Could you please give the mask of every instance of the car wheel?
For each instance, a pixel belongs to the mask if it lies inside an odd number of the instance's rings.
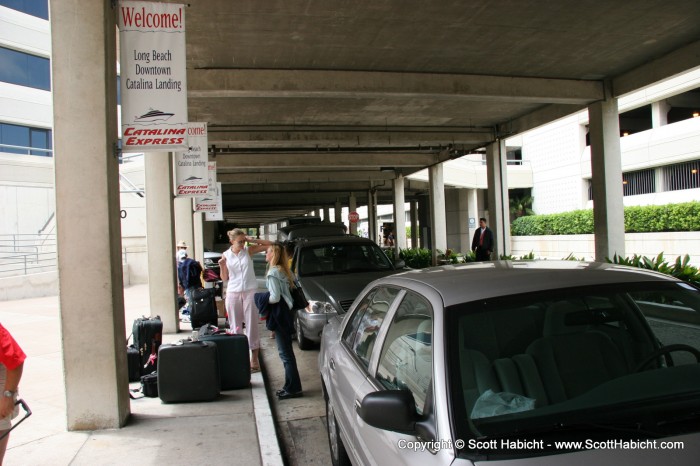
[[[341,438],[333,408],[330,403],[329,399],[326,399],[326,413],[327,427],[329,442],[332,464],[334,466],[352,466]]]
[[[299,349],[304,350],[308,350],[313,348],[313,342],[304,336],[302,328],[298,316],[295,319],[295,325],[296,337]]]

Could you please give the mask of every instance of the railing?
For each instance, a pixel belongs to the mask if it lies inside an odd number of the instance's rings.
[[[51,149],[40,148],[32,147],[20,146],[5,144],[0,144],[0,152],[4,152],[17,154],[24,155],[33,155],[49,157],[53,157],[53,150]]]
[[[0,277],[11,277],[56,270],[56,234],[9,234],[0,236]]]
[[[56,270],[57,264],[56,234],[6,234],[0,236],[0,277],[16,276]]]

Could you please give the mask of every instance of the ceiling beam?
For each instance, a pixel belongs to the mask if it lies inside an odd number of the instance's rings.
[[[652,60],[637,68],[614,78],[612,87],[615,98],[627,93],[635,91],[652,84],[669,78],[678,74],[696,69],[700,66],[700,41],[696,41],[659,58]]]
[[[255,154],[215,153],[218,173],[226,173],[226,169],[233,172],[242,167],[255,168],[302,168],[314,170],[314,167],[327,167],[333,169],[345,168],[392,167],[425,167],[439,162],[437,154],[427,153],[356,153],[320,151],[309,153],[267,153]]]
[[[259,129],[249,129],[244,127],[234,128],[227,127],[219,128],[213,125],[208,128],[208,143],[219,148],[296,148],[339,147],[343,149],[350,149],[366,147],[375,147],[432,146],[443,146],[447,144],[482,144],[485,139],[493,140],[493,129],[462,128],[462,129],[436,127],[431,130],[414,131],[410,129],[404,130],[394,129],[390,131],[380,128],[356,130],[348,127],[329,129],[319,129],[308,127],[295,129],[285,126],[278,128],[273,126]]]
[[[399,98],[403,99],[417,97],[436,99],[500,102],[582,104],[600,100],[603,96],[602,84],[597,81],[524,77],[491,76],[460,74],[410,73],[363,71],[239,69],[188,69],[188,98],[262,98]]]
[[[543,125],[585,109],[586,105],[547,105],[535,111],[498,125],[498,131],[499,137],[506,137],[536,128]]]
[[[296,182],[319,183],[331,182],[333,183],[353,181],[356,182],[362,182],[392,180],[396,178],[396,172],[393,170],[381,171],[377,170],[373,171],[366,170],[326,171],[305,171],[293,174],[284,171],[280,172],[273,172],[255,173],[251,172],[235,173],[221,173],[217,174],[217,181],[226,184],[257,183],[282,183],[289,182],[291,178]]]

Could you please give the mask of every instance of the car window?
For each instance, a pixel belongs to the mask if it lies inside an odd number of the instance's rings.
[[[697,335],[692,329],[700,325],[700,296],[696,293],[687,293],[685,284],[680,284],[676,289],[650,290],[631,292],[630,297],[644,314],[652,330],[662,345],[681,344],[697,347]],[[692,353],[680,351],[666,356],[676,365],[683,364],[692,364],[696,362],[695,358]]]
[[[378,381],[387,389],[404,389],[412,392],[415,402],[417,411],[420,415],[430,407],[425,405],[430,402],[428,397],[432,380],[433,328],[433,315],[432,310],[427,301],[412,292],[408,292],[400,304],[387,331],[387,336],[381,352],[377,374]]]
[[[380,327],[388,310],[398,294],[399,290],[392,288],[383,287],[372,290],[361,302],[356,309],[344,331],[343,340],[351,351],[355,354],[362,364],[367,368],[373,347]]]
[[[699,375],[696,357],[698,353],[697,333],[700,311],[700,291],[687,283],[657,282],[613,283],[507,296],[457,304],[445,309],[447,368],[458,438],[472,435],[502,435],[510,429],[520,432],[562,422],[590,423],[605,418],[608,423],[648,422],[650,426],[675,423],[685,409],[680,401],[672,408],[665,403],[674,399],[680,400],[691,386],[696,388]],[[660,429],[658,435],[667,435],[672,431]]]
[[[297,268],[300,276],[307,276],[366,272],[386,270],[390,270],[394,267],[379,247],[372,243],[361,242],[363,243],[334,243],[305,247],[300,251]]]

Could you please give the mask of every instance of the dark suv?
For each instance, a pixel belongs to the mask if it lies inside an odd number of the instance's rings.
[[[316,343],[320,342],[321,334],[326,323],[331,318],[347,311],[357,295],[366,285],[375,279],[396,273],[404,267],[403,261],[393,264],[377,244],[366,238],[348,235],[296,240],[292,265],[292,270],[298,278],[310,305],[305,309],[297,311],[295,322],[297,340],[300,350],[310,349]]]

